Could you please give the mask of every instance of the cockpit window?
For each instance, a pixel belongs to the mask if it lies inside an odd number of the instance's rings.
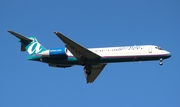
[[[155,47],[156,49],[161,50],[163,49],[160,47]]]

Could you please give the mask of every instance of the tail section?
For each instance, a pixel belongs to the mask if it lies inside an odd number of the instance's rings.
[[[35,37],[27,37],[33,41],[29,43],[22,41],[21,42],[24,46],[27,51],[30,55],[34,54],[41,53],[41,52],[46,50],[46,48],[45,48],[39,43]]]
[[[46,50],[46,48],[45,48],[39,43],[35,37],[26,37],[17,33],[16,33],[12,31],[7,31],[16,37],[19,38],[19,42],[21,42],[21,51],[26,51],[31,55],[39,53],[41,53],[41,52]]]

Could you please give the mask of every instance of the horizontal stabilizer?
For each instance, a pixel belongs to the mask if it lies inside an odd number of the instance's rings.
[[[39,43],[35,37],[27,37],[19,34],[13,31],[9,31],[11,30],[7,31],[10,33],[19,39],[20,39],[19,42],[21,42],[21,46],[20,47],[21,51],[26,51],[31,55],[41,53],[41,52],[46,50],[46,48],[45,48]]]
[[[7,31],[10,33],[21,40],[22,41],[31,42],[34,41],[24,36],[12,31]]]

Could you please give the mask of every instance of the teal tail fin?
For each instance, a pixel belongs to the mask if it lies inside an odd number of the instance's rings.
[[[39,43],[35,37],[26,37],[17,33],[12,31],[7,31],[19,39],[19,42],[21,42],[21,51],[26,51],[31,55],[39,53],[41,53],[41,52],[46,50],[46,48],[45,48]]]

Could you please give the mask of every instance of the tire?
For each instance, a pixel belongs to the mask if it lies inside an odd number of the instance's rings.
[[[91,70],[87,69],[86,70],[86,74],[89,75],[91,74]]]

